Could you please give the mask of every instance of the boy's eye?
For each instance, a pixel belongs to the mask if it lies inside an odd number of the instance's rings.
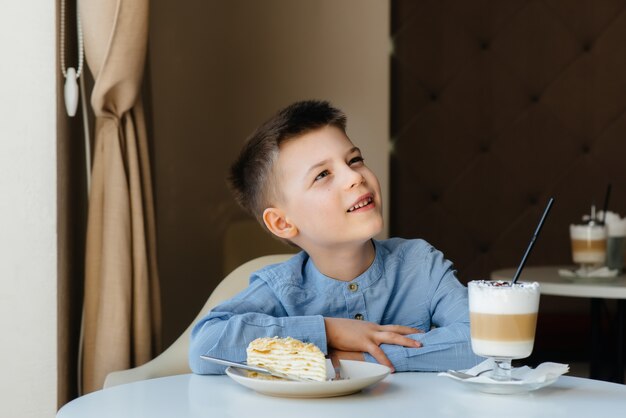
[[[364,158],[360,156],[357,156],[350,159],[349,164],[350,165],[357,163],[364,162]]]
[[[328,170],[324,170],[315,177],[315,181],[321,180],[322,179],[325,177],[330,174]]]

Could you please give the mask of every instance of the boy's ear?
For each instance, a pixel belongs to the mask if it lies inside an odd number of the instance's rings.
[[[281,238],[286,239],[292,238],[299,232],[296,226],[289,222],[284,213],[280,209],[271,207],[265,209],[263,213],[263,220],[266,226],[272,233]]]

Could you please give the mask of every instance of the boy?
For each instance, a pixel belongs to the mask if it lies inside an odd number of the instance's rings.
[[[248,288],[232,299],[220,304],[196,324],[192,332],[190,348],[190,366],[193,372],[203,374],[224,373],[225,367],[200,359],[202,354],[244,362],[248,343],[258,337],[288,336],[315,344],[326,354],[341,358],[378,362],[398,371],[432,371],[469,368],[482,360],[473,354],[470,346],[467,290],[456,278],[450,262],[438,251],[422,240],[392,239],[377,242],[373,238],[383,227],[380,185],[376,177],[366,166],[360,150],[346,136],[346,117],[342,112],[321,101],[303,101],[287,107],[260,127],[247,141],[231,170],[230,182],[237,201],[275,236],[304,250],[287,261],[261,269],[252,275]]]

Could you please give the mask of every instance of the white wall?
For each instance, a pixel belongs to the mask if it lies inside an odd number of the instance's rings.
[[[42,417],[55,416],[57,401],[57,320],[56,161],[56,111],[55,2],[40,0],[27,2],[3,0],[0,11],[0,115],[0,415],[4,417]]]

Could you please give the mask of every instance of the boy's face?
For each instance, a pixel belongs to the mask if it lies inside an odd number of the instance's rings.
[[[366,242],[382,230],[383,225],[382,208],[382,201],[379,182],[374,173],[365,166],[361,152],[340,129],[328,126],[287,141],[281,145],[275,168],[279,184],[280,202],[276,205],[284,212],[286,220],[297,228],[298,234],[290,239],[305,250],[310,251],[315,247],[327,249],[339,245]]]

